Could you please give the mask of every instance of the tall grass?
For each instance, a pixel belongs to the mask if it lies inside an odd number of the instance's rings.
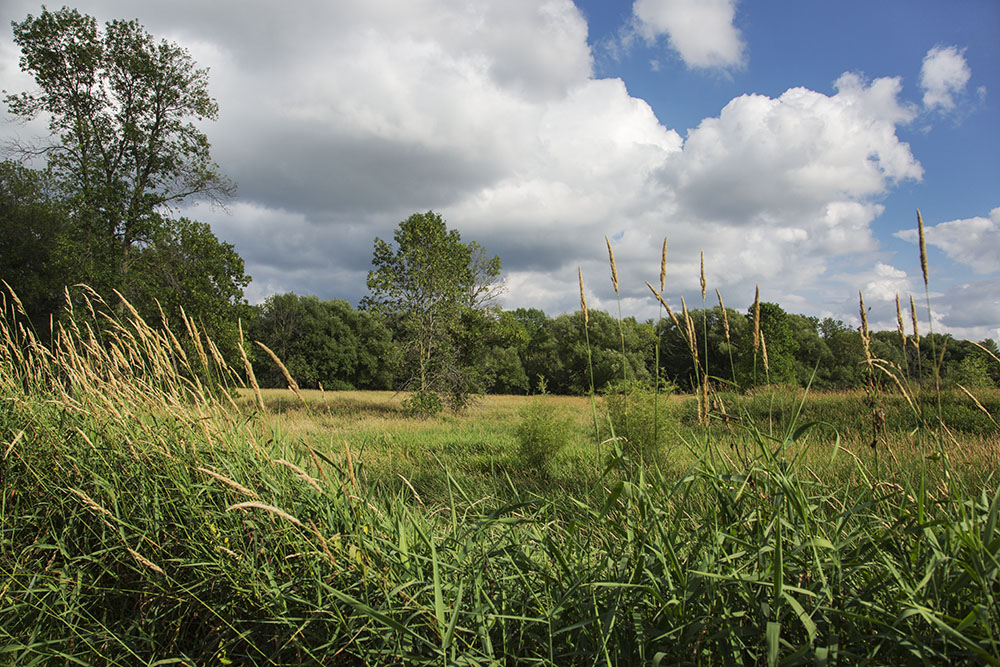
[[[190,321],[182,338],[88,297],[47,346],[38,343],[9,295],[0,324],[0,664],[405,664],[524,665],[1000,663],[1000,530],[1000,493],[994,476],[975,488],[956,473],[943,485],[914,485],[872,468],[841,446],[835,430],[804,419],[801,401],[780,429],[763,430],[745,415],[723,436],[706,427],[686,441],[693,463],[608,469],[589,493],[525,489],[510,476],[492,497],[478,497],[455,471],[444,470],[444,500],[426,498],[405,479],[398,484],[372,483],[365,471],[362,442],[331,442],[325,449],[292,436],[256,396],[253,404],[233,396],[239,379]],[[853,460],[856,476],[832,481],[815,474],[806,453]]]

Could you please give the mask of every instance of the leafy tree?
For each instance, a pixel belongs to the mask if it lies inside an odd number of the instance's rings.
[[[149,243],[136,249],[133,264],[122,292],[140,312],[155,313],[160,307],[168,317],[176,317],[182,307],[187,316],[198,322],[201,329],[226,349],[234,349],[238,339],[237,320],[248,316],[248,307],[243,297],[243,289],[251,280],[244,272],[244,262],[232,245],[219,240],[207,224],[183,218],[175,219],[164,218],[152,231]]]
[[[624,377],[641,382],[651,382],[648,360],[652,354],[654,337],[651,324],[639,323],[633,318],[625,318],[622,322],[622,331],[625,337],[625,356],[622,355],[621,335],[617,320],[603,311],[589,310],[589,337],[595,389],[599,391],[612,384],[621,382]],[[548,373],[541,372],[546,378],[549,390],[554,393],[585,394],[590,390],[590,374],[583,314],[579,312],[561,315],[552,320],[549,326],[551,350],[558,360]]]
[[[759,302],[759,326],[767,351],[769,369],[766,374],[762,359],[764,350],[754,350],[752,344],[742,348],[742,364],[743,378],[761,384],[767,382],[780,384],[797,382],[795,355],[797,348],[797,342],[792,330],[788,315],[777,303]],[[747,316],[752,326],[754,314],[754,308],[752,304],[748,309]],[[753,364],[756,355],[756,368]]]
[[[251,338],[262,342],[275,352],[300,386],[314,388],[321,384],[326,389],[384,389],[391,385],[389,344],[392,334],[372,313],[353,309],[348,302],[341,299],[322,301],[314,296],[300,296],[288,293],[270,296],[260,307],[250,331]],[[283,375],[270,359],[257,355],[254,372],[263,385],[278,387],[286,385]]]
[[[795,341],[794,348],[794,364],[796,380],[800,386],[807,386],[812,379],[812,387],[823,388],[826,384],[827,377],[824,370],[833,360],[833,356],[825,340],[819,334],[819,319],[814,317],[788,313],[787,320],[792,337]]]
[[[166,41],[157,42],[137,21],[111,21],[101,30],[94,18],[67,7],[55,12],[43,8],[40,14],[13,24],[14,41],[21,49],[20,68],[34,77],[37,90],[4,95],[9,112],[24,119],[47,118],[50,135],[47,145],[18,147],[22,156],[46,156],[47,171],[32,178],[43,184],[34,214],[26,215],[23,205],[19,210],[22,238],[52,239],[28,273],[20,275],[21,288],[30,292],[44,282],[49,293],[55,285],[84,281],[110,300],[112,288],[137,301],[144,316],[157,317],[154,298],[172,310],[181,305],[215,337],[231,337],[247,281],[241,260],[230,245],[220,243],[205,224],[169,217],[170,210],[192,198],[207,198],[218,203],[232,194],[234,187],[211,160],[208,139],[194,123],[217,117],[217,105],[208,93],[207,70],[197,68],[186,50]],[[58,223],[39,211],[57,202]],[[39,297],[39,309],[52,308],[52,299]]]
[[[211,161],[208,140],[192,121],[217,118],[217,106],[207,92],[207,70],[197,69],[186,50],[165,41],[156,43],[137,21],[111,21],[101,33],[94,18],[67,7],[55,12],[43,8],[41,13],[14,24],[14,41],[21,49],[20,69],[33,75],[39,90],[4,96],[10,112],[25,119],[47,114],[54,143],[44,148],[49,168],[64,190],[70,207],[69,214],[83,247],[84,274],[96,279],[97,287],[119,287],[128,270],[135,246],[150,242],[162,218],[155,212],[201,194],[217,200],[230,195],[234,188]]]
[[[404,358],[412,362],[413,373],[403,379],[406,386],[415,388],[420,395],[445,394],[454,407],[460,407],[474,387],[470,367],[462,363],[463,352],[460,337],[465,328],[487,305],[483,299],[495,291],[500,269],[499,257],[488,259],[476,243],[463,243],[458,230],[448,230],[442,217],[432,211],[421,214],[414,214],[400,223],[394,235],[395,246],[379,238],[374,239],[373,270],[369,272],[367,282],[370,293],[363,301],[363,307],[375,312],[397,316],[398,336]]]
[[[14,161],[0,161],[0,277],[12,287],[21,301],[37,332],[43,336],[48,332],[45,323],[49,314],[57,310],[63,299],[63,286],[69,282],[65,264],[65,254],[60,250],[67,240],[62,232],[62,219],[59,202],[52,192],[52,185],[45,173],[26,168]]]
[[[819,331],[831,354],[828,363],[822,367],[825,388],[833,388],[844,389],[861,387],[866,366],[863,342],[859,332],[845,325],[842,321],[825,317],[819,324]]]

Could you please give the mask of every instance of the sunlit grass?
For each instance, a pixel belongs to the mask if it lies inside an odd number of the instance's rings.
[[[78,314],[46,348],[17,324],[16,306],[7,302],[0,315],[0,664],[465,664],[470,665],[797,664],[1000,664],[1000,494],[996,472],[997,431],[960,416],[952,434],[928,419],[886,431],[873,450],[864,432],[865,405],[850,395],[811,396],[766,387],[732,402],[723,420],[708,403],[709,423],[699,422],[696,398],[672,397],[662,423],[673,429],[666,457],[638,461],[608,425],[595,439],[591,398],[487,397],[464,412],[416,420],[401,411],[402,394],[268,391],[262,413],[231,370],[194,340],[178,341],[132,316]],[[518,460],[516,427],[524,405],[546,400],[571,417],[571,437],[544,474]],[[934,397],[938,417],[952,409]]]

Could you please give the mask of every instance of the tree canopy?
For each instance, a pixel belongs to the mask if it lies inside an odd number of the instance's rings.
[[[456,229],[449,230],[440,214],[429,211],[412,215],[400,223],[394,235],[395,246],[377,237],[374,242],[373,269],[368,273],[367,284],[370,293],[362,303],[365,308],[396,319],[398,334],[404,359],[412,361],[415,372],[404,378],[404,384],[423,396],[443,394],[456,406],[463,404],[466,396],[474,389],[474,367],[468,363],[472,350],[483,338],[462,336],[472,325],[481,326],[497,292],[500,261],[498,257],[490,258],[477,242],[465,243]]]
[[[10,113],[23,119],[46,118],[50,135],[44,144],[13,146],[9,156],[27,160],[45,157],[45,171],[34,171],[8,160],[0,173],[3,189],[0,223],[12,239],[1,260],[15,290],[27,297],[33,316],[52,312],[64,285],[83,282],[108,299],[114,289],[139,306],[144,315],[158,315],[158,305],[186,308],[187,314],[205,322],[209,333],[234,332],[247,282],[243,263],[231,245],[221,243],[204,223],[170,217],[177,206],[195,197],[220,202],[234,193],[234,184],[221,174],[211,158],[209,141],[195,122],[215,119],[219,108],[209,94],[207,70],[198,68],[186,50],[165,40],[157,41],[136,21],[114,20],[100,28],[94,18],[67,7],[53,12],[43,7],[41,13],[12,24],[14,41],[21,48],[20,68],[32,76],[38,89],[3,96]],[[30,259],[23,251],[25,242],[34,246],[38,256]]]

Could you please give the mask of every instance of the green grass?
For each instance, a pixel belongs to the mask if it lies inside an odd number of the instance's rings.
[[[799,413],[780,407],[781,392],[744,397],[726,408],[735,421],[707,426],[677,422],[669,454],[659,465],[637,465],[624,447],[605,441],[598,461],[589,400],[546,397],[569,421],[570,440],[544,477],[518,459],[517,433],[527,397],[488,397],[463,414],[416,420],[402,413],[402,395],[266,392],[267,414],[256,413],[253,397],[233,388],[234,374],[169,339],[139,321],[111,317],[88,323],[105,329],[106,346],[91,345],[86,327],[61,332],[53,351],[19,335],[7,314],[0,327],[0,493],[0,664],[264,664],[613,665],[656,664],[997,664],[1000,651],[1000,503],[993,446],[959,457],[954,444],[995,442],[996,430],[944,436],[935,424],[914,423],[883,450],[808,420],[806,409],[863,420],[864,406],[857,397],[809,397]],[[756,413],[755,401],[769,401],[767,413]],[[689,398],[671,399],[681,413]]]

